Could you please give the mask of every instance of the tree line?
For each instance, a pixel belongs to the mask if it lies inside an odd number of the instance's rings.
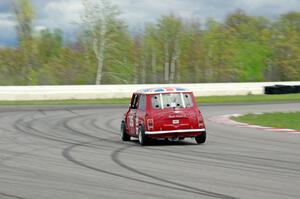
[[[223,22],[219,22],[212,18],[207,19],[205,24],[201,24],[199,19],[184,19],[174,13],[160,17],[155,23],[145,24],[144,29],[138,33],[132,34],[125,22],[121,17],[119,9],[108,0],[82,0],[84,11],[75,42],[65,42],[63,38],[63,31],[59,29],[52,30],[46,29],[38,32],[34,31],[35,11],[30,0],[15,0],[12,5],[16,21],[16,29],[18,37],[18,46],[14,48],[0,47],[0,85],[35,85],[100,84],[189,83],[220,82],[294,81],[300,80],[300,12],[291,12],[284,14],[273,20],[263,17],[247,15],[243,10],[238,10],[227,15]]]

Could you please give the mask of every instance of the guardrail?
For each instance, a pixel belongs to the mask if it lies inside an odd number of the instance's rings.
[[[300,93],[300,85],[276,85],[272,86],[269,86],[265,87],[265,94],[287,94],[296,93]]]
[[[266,86],[279,85],[300,85],[300,82],[262,82],[260,83],[218,83],[184,84],[166,84],[120,85],[97,85],[69,86],[0,86],[0,101],[16,101],[39,100],[57,100],[80,99],[97,99],[120,98],[129,98],[134,91],[141,89],[152,87],[158,87],[162,86],[167,87],[180,87],[187,88],[193,91],[196,96],[214,96],[247,95],[255,95],[264,94],[264,89]]]

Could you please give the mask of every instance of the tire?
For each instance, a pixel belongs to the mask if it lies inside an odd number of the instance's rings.
[[[204,132],[200,135],[196,137],[195,138],[196,143],[198,144],[202,144],[206,142],[206,131]]]
[[[140,145],[144,146],[147,145],[149,140],[148,139],[146,135],[145,134],[144,126],[143,125],[139,127],[138,132],[138,137]]]
[[[121,126],[121,137],[122,141],[130,141],[130,137],[127,133],[126,126],[125,127],[125,123],[126,122],[122,121]]]

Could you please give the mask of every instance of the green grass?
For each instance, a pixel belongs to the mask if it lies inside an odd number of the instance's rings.
[[[300,94],[290,94],[286,95],[259,95],[237,96],[223,96],[201,97],[196,98],[197,103],[203,104],[218,103],[245,103],[268,102],[300,102]],[[124,98],[122,99],[108,99],[86,100],[61,100],[39,101],[0,101],[0,105],[85,105],[116,104],[125,105],[129,104],[130,100],[129,98]]]
[[[224,96],[200,97],[196,98],[196,101],[199,103],[242,103],[261,102],[285,102],[289,101],[300,102],[300,94],[288,94],[284,95],[258,95],[238,96]]]
[[[46,100],[38,101],[40,100],[34,101],[0,101],[0,105],[44,105],[112,105],[116,104],[117,105],[128,104],[129,106],[130,100],[129,98],[123,98],[121,99],[105,99],[85,100]]]
[[[256,125],[271,127],[280,128],[284,128],[291,129],[300,130],[300,112],[295,112],[285,113],[277,112],[279,113],[274,113],[254,114],[248,114],[243,116],[237,117],[233,117],[234,120],[245,123]]]

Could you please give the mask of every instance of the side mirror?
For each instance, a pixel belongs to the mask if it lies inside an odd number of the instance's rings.
[[[130,104],[129,107],[129,109],[136,109],[136,107],[135,106]]]

